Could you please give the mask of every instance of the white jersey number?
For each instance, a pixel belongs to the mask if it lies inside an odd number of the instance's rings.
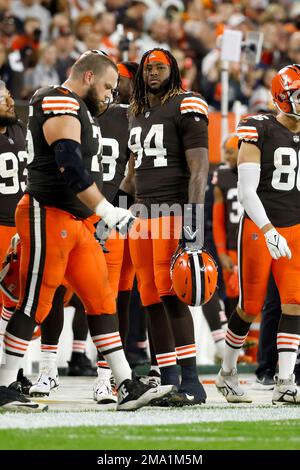
[[[271,183],[273,188],[277,190],[287,191],[292,190],[295,186],[300,192],[300,151],[297,153],[293,148],[283,147],[278,147],[274,153],[274,162],[275,170],[274,170]]]
[[[128,146],[135,155],[135,168],[137,168],[141,165],[143,156],[148,157],[153,157],[153,161],[154,167],[163,167],[167,166],[167,149],[163,145],[163,124],[156,124],[152,125],[144,141],[144,146],[142,146],[141,141],[141,137],[142,127],[136,127],[132,128],[129,137]],[[154,145],[150,146],[152,142]]]
[[[116,171],[117,160],[119,156],[119,143],[116,139],[110,138],[102,138],[102,148],[106,147],[110,148],[108,156],[102,152],[102,165],[107,165],[103,169],[103,182],[111,181],[114,179]],[[107,171],[105,171],[106,169],[107,167]]]
[[[17,156],[12,152],[8,152],[0,154],[0,194],[18,194],[20,187],[23,192],[26,186],[25,181],[19,181],[19,162],[24,162],[28,156],[26,151],[19,151]],[[25,169],[22,175],[26,176],[27,171]]]
[[[232,224],[238,224],[241,216],[243,212],[243,209],[241,205],[238,200],[238,192],[237,188],[230,188],[227,193],[227,200],[232,201],[231,204],[231,209],[229,215],[229,219]]]

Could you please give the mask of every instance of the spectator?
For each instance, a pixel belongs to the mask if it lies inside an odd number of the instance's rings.
[[[265,70],[263,74],[260,82],[257,88],[253,92],[249,102],[249,112],[254,114],[261,113],[265,113],[269,112],[274,107],[270,91],[271,82],[277,71],[273,68]]]
[[[66,28],[60,28],[56,38],[53,42],[56,48],[57,54],[56,70],[59,76],[61,84],[65,81],[69,75],[70,68],[78,57],[79,56],[78,51],[75,50],[75,43],[76,41],[75,36],[70,29]]]
[[[47,9],[40,5],[41,0],[13,0],[11,10],[14,15],[18,18],[23,21],[29,17],[34,17],[39,19],[41,24],[42,36],[41,38],[43,42],[48,39],[49,35],[49,27],[51,20],[50,14]]]
[[[24,86],[24,97],[30,98],[34,91],[39,88],[47,86],[56,85],[60,83],[58,74],[55,67],[57,58],[57,53],[56,49],[54,45],[46,46],[41,52],[40,59],[37,65],[33,69],[25,71]]]
[[[13,72],[9,64],[7,53],[6,49],[4,45],[0,43],[0,80],[2,80],[6,85],[9,91],[11,91],[12,87],[13,76]]]
[[[184,52],[185,56],[191,59],[195,65],[197,69],[197,78],[193,84],[193,90],[199,91],[200,87],[201,75],[201,67],[202,61],[208,51],[205,48],[200,40],[185,31],[184,24],[182,19],[177,18],[170,23],[169,32],[169,42],[172,48],[180,49]]]

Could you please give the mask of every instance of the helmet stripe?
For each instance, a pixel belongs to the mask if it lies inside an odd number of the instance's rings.
[[[189,254],[189,258],[191,269],[192,287],[191,303],[192,307],[196,305],[197,287],[195,282],[192,281],[197,279],[195,263],[194,257],[192,253]]]
[[[200,274],[201,290],[201,305],[204,303],[205,299],[205,279],[204,270],[205,272],[202,255],[199,252],[198,257],[200,268]]]
[[[196,306],[200,306],[204,299],[204,282],[203,267],[203,263],[201,255],[197,252],[192,252],[190,257],[192,270],[192,274],[194,282],[192,284],[192,304]]]

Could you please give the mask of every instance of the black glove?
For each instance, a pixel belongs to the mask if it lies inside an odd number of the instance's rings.
[[[204,241],[204,205],[194,203],[184,204],[183,223],[180,245],[185,249],[196,250],[201,249],[203,245]]]

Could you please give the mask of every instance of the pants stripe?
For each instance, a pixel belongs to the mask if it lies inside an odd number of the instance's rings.
[[[243,311],[244,309],[243,289],[242,276],[242,259],[243,253],[242,246],[243,232],[245,216],[243,215],[240,219],[239,223],[238,236],[237,246],[238,264],[238,268],[239,288],[240,286],[239,293],[239,298],[238,305]]]
[[[27,274],[27,278],[24,297],[21,309],[28,316],[34,317],[36,312],[44,270],[46,250],[45,221],[46,223],[45,210],[34,198],[30,197],[30,259]]]

